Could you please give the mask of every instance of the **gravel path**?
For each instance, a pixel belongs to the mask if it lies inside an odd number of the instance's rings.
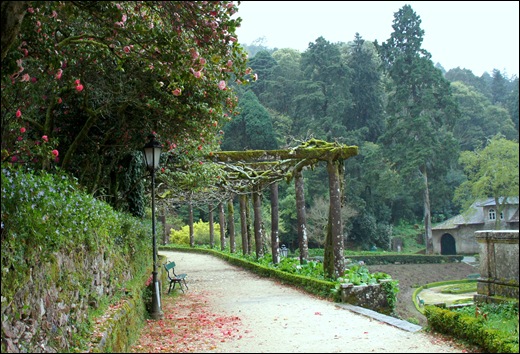
[[[442,340],[438,337],[421,331],[411,332],[370,317],[364,316],[344,308],[335,303],[315,297],[286,285],[282,285],[271,279],[263,278],[210,255],[170,251],[158,252],[177,262],[176,273],[187,273],[188,292],[203,295],[212,311],[227,316],[237,316],[240,320],[240,336],[236,336],[234,340],[223,342],[206,352],[249,353],[327,353],[338,352],[360,353],[377,352],[400,353],[447,353],[468,352],[463,348]]]

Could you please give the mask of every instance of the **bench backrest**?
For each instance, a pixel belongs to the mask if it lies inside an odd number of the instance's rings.
[[[165,269],[168,271],[174,268],[175,268],[176,265],[174,261],[172,261],[164,265]]]

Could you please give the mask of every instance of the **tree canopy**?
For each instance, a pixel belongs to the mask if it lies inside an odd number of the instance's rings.
[[[466,208],[473,202],[478,199],[493,197],[500,213],[503,209],[507,197],[518,197],[519,193],[519,146],[518,142],[508,140],[500,135],[491,138],[485,148],[478,149],[474,151],[465,151],[460,154],[460,162],[464,167],[467,178],[456,190],[456,198],[460,199]]]
[[[11,44],[2,42],[2,159],[27,167],[48,168],[52,163],[70,172],[95,195],[103,195],[110,190],[117,197],[124,181],[119,178],[121,172],[129,169],[132,159],[126,158],[130,152],[140,150],[152,132],[160,139],[167,154],[178,159],[180,155],[196,158],[205,152],[200,147],[217,148],[223,123],[234,114],[238,98],[228,82],[244,84],[256,78],[247,66],[246,54],[237,42],[235,31],[241,20],[231,17],[238,9],[233,2],[150,1],[106,2],[91,1],[57,2],[23,2],[22,14],[2,4],[2,8],[11,11],[9,15],[22,17],[21,25]]]

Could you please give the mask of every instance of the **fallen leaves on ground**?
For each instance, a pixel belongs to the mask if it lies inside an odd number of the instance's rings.
[[[141,333],[141,337],[129,350],[134,353],[141,352],[198,352],[216,349],[219,343],[243,338],[240,332],[241,319],[236,316],[224,316],[210,312],[208,308],[207,295],[198,293],[189,293],[163,296],[162,301],[162,310],[165,316],[160,320],[148,320]]]

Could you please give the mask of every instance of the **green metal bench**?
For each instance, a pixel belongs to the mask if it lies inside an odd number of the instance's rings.
[[[186,288],[188,291],[187,283],[186,285],[186,280],[187,274],[176,274],[174,269],[176,265],[175,262],[171,261],[172,262],[166,263],[164,265],[165,270],[166,269],[170,285],[169,286],[168,295],[172,289],[175,289],[176,284],[179,284],[181,290],[184,294],[184,291],[182,287],[183,283]]]

